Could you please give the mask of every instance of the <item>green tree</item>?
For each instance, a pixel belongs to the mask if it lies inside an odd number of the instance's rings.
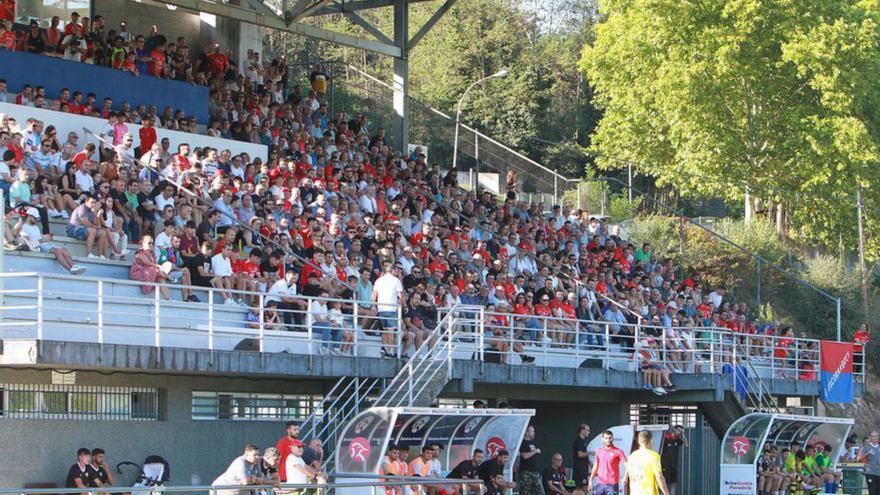
[[[748,192],[770,204],[783,204],[794,234],[836,245],[841,235],[854,247],[855,231],[855,185],[861,183],[869,211],[876,212],[875,192],[868,190],[878,177],[878,144],[880,140],[876,87],[871,84],[880,59],[876,2],[849,0],[713,0],[681,3],[673,0],[607,0],[600,6],[606,21],[597,26],[595,42],[585,48],[579,65],[595,86],[597,103],[605,113],[593,137],[592,148],[603,168],[616,168],[628,161],[641,173],[656,177],[659,185],[671,185],[690,196],[712,196],[739,201]]]

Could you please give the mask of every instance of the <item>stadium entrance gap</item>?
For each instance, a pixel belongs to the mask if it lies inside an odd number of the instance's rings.
[[[835,468],[854,421],[850,419],[762,413],[751,413],[740,418],[729,427],[721,444],[720,495],[757,495],[757,465],[765,444],[776,444],[780,449],[790,447],[794,442],[802,446],[807,444],[824,443],[831,449],[831,469]]]

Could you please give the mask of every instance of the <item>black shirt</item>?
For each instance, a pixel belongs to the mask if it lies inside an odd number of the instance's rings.
[[[200,274],[198,267],[203,267],[206,273],[210,273],[211,267],[211,258],[200,252],[196,256],[192,258],[190,267],[191,277],[193,285],[204,287],[210,287],[210,282],[212,278],[211,276],[206,277]]]
[[[96,467],[90,464],[86,468],[91,471],[93,477],[92,478],[90,487],[96,487],[100,486],[95,481],[100,480],[102,484],[101,486],[107,486],[109,479],[108,475],[106,471],[103,467]]]
[[[260,461],[260,471],[263,477],[269,479],[273,479],[277,478],[278,468],[269,466],[264,462]]]
[[[504,466],[500,464],[496,457],[483,462],[478,469],[479,478],[482,479],[487,487],[491,488],[491,483],[490,478],[495,475],[504,473]]]
[[[566,475],[558,469],[551,467],[549,467],[544,470],[542,474],[542,478],[544,485],[545,492],[550,492],[546,487],[548,482],[554,486],[558,488],[562,488],[566,480]]]
[[[591,468],[590,462],[588,456],[581,458],[578,455],[579,452],[587,453],[588,441],[576,435],[572,446],[573,460],[573,479],[577,482],[588,478]]]
[[[460,479],[473,479],[477,478],[478,466],[474,466],[472,459],[467,459],[462,461],[448,474],[447,478]]]
[[[535,473],[539,472],[538,468],[537,459],[539,454],[536,454],[527,459],[521,456],[520,459],[519,469],[522,471],[526,471]],[[534,439],[532,440],[524,440],[520,447],[519,452],[520,454],[533,452],[538,449]]]
[[[661,454],[661,465],[668,468],[671,467],[677,467],[680,449],[683,444],[682,439],[677,437],[664,436],[663,444]]]
[[[302,457],[304,463],[310,466],[316,461],[321,461],[322,455],[318,453],[313,449],[309,447],[305,447]]]
[[[206,239],[205,235],[206,233],[208,238],[213,238],[214,234],[214,230],[215,226],[211,224],[208,220],[204,220],[198,225],[196,233],[196,237],[200,245]]]
[[[81,468],[79,464],[75,463],[70,468],[66,478],[65,487],[70,488],[77,488],[75,481],[76,479],[80,479],[85,487],[94,487],[93,481],[96,473],[87,466]]]

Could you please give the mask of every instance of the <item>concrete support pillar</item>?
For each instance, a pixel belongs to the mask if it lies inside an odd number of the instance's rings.
[[[406,153],[409,140],[409,104],[408,100],[409,90],[408,51],[409,14],[406,0],[394,0],[394,44],[401,49],[401,57],[395,57],[393,67],[394,72],[393,81],[394,95],[393,93],[394,125],[393,133],[397,148]]]

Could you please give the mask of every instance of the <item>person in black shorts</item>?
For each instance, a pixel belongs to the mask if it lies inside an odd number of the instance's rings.
[[[93,473],[93,478],[89,486],[93,487],[114,486],[114,482],[112,476],[111,469],[107,466],[105,456],[105,450],[98,448],[96,448],[91,451],[91,458],[88,467]]]
[[[590,426],[586,424],[582,424],[578,426],[577,435],[573,441],[572,450],[573,459],[572,464],[572,478],[575,483],[575,487],[584,491],[589,482],[589,477],[591,470],[591,465],[587,448],[588,444],[588,438],[591,431]]]
[[[688,447],[688,443],[682,425],[676,425],[664,435],[663,444],[661,454],[661,466],[670,494],[675,495],[677,481],[680,452],[681,447]]]
[[[89,449],[85,448],[80,448],[77,452],[77,462],[71,466],[68,472],[65,483],[65,488],[77,488],[86,489],[93,486],[94,472],[89,468],[91,453]]]

